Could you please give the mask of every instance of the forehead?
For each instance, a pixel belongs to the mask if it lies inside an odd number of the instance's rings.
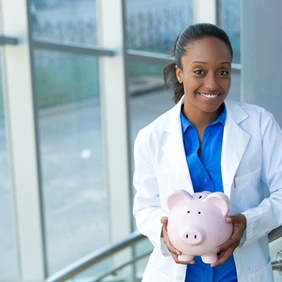
[[[232,59],[229,47],[222,41],[216,38],[205,38],[194,41],[189,43],[186,47],[186,52],[184,56],[183,55],[182,60],[189,61],[189,60],[196,61],[211,62],[215,61],[222,62],[231,62]]]

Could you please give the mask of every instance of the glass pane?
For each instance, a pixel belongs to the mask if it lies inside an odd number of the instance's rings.
[[[164,84],[163,77],[162,73],[164,65],[160,64],[152,64],[143,62],[131,61],[130,64],[137,66],[141,66],[139,74],[131,78],[129,87],[130,97],[130,105],[129,110],[131,126],[131,137],[132,143],[140,129],[152,121],[164,112],[170,108],[174,105],[173,98],[173,94],[171,90],[165,89]]]
[[[106,183],[104,178],[103,141],[101,130],[101,119],[98,77],[98,60],[94,57],[74,55],[44,51],[35,51],[34,55],[35,71],[35,87],[38,121],[43,197],[49,275],[50,275],[85,255],[105,245],[110,242]]]
[[[239,64],[241,63],[240,46],[240,0],[231,0],[227,1],[223,0],[219,0],[218,3],[218,22],[219,26],[223,28],[228,34],[230,38],[234,51],[234,55],[233,62]]]
[[[30,0],[30,10],[32,21],[32,30],[33,38],[37,40],[46,40],[67,42],[82,43],[97,45],[96,15],[96,0]]]
[[[193,23],[193,0],[177,0],[173,1],[169,0],[126,0],[126,14],[127,24],[126,24],[128,43],[128,48],[133,49],[165,53],[172,49],[175,38],[184,28]]]
[[[0,228],[0,281],[14,281],[18,280],[17,255],[16,246],[16,242],[15,217],[12,202],[12,184],[10,172],[9,156],[8,152],[6,136],[5,121],[5,117],[3,101],[2,69],[2,65],[1,48],[0,50],[0,172]]]

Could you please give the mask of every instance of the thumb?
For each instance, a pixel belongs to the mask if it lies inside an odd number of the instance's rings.
[[[165,226],[167,226],[168,221],[168,217],[162,217],[161,219],[161,223]]]

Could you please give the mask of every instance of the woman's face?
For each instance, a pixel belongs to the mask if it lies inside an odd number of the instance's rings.
[[[205,38],[193,42],[187,45],[187,53],[181,58],[182,66],[182,70],[178,67],[176,67],[176,75],[179,82],[183,84],[185,96],[184,105],[184,113],[188,118],[193,116],[195,117],[204,114],[211,114],[216,117],[219,113],[219,108],[223,102],[227,95],[230,87],[231,79],[230,75],[231,69],[231,54],[229,49],[225,43],[216,38]]]

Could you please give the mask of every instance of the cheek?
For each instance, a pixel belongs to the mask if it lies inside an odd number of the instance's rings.
[[[230,79],[226,81],[225,81],[222,86],[223,86],[223,88],[227,91],[229,91],[231,84],[231,80]]]
[[[190,79],[185,79],[183,85],[185,91],[188,92],[193,92],[201,86],[201,84],[199,80],[197,80],[189,78]]]

